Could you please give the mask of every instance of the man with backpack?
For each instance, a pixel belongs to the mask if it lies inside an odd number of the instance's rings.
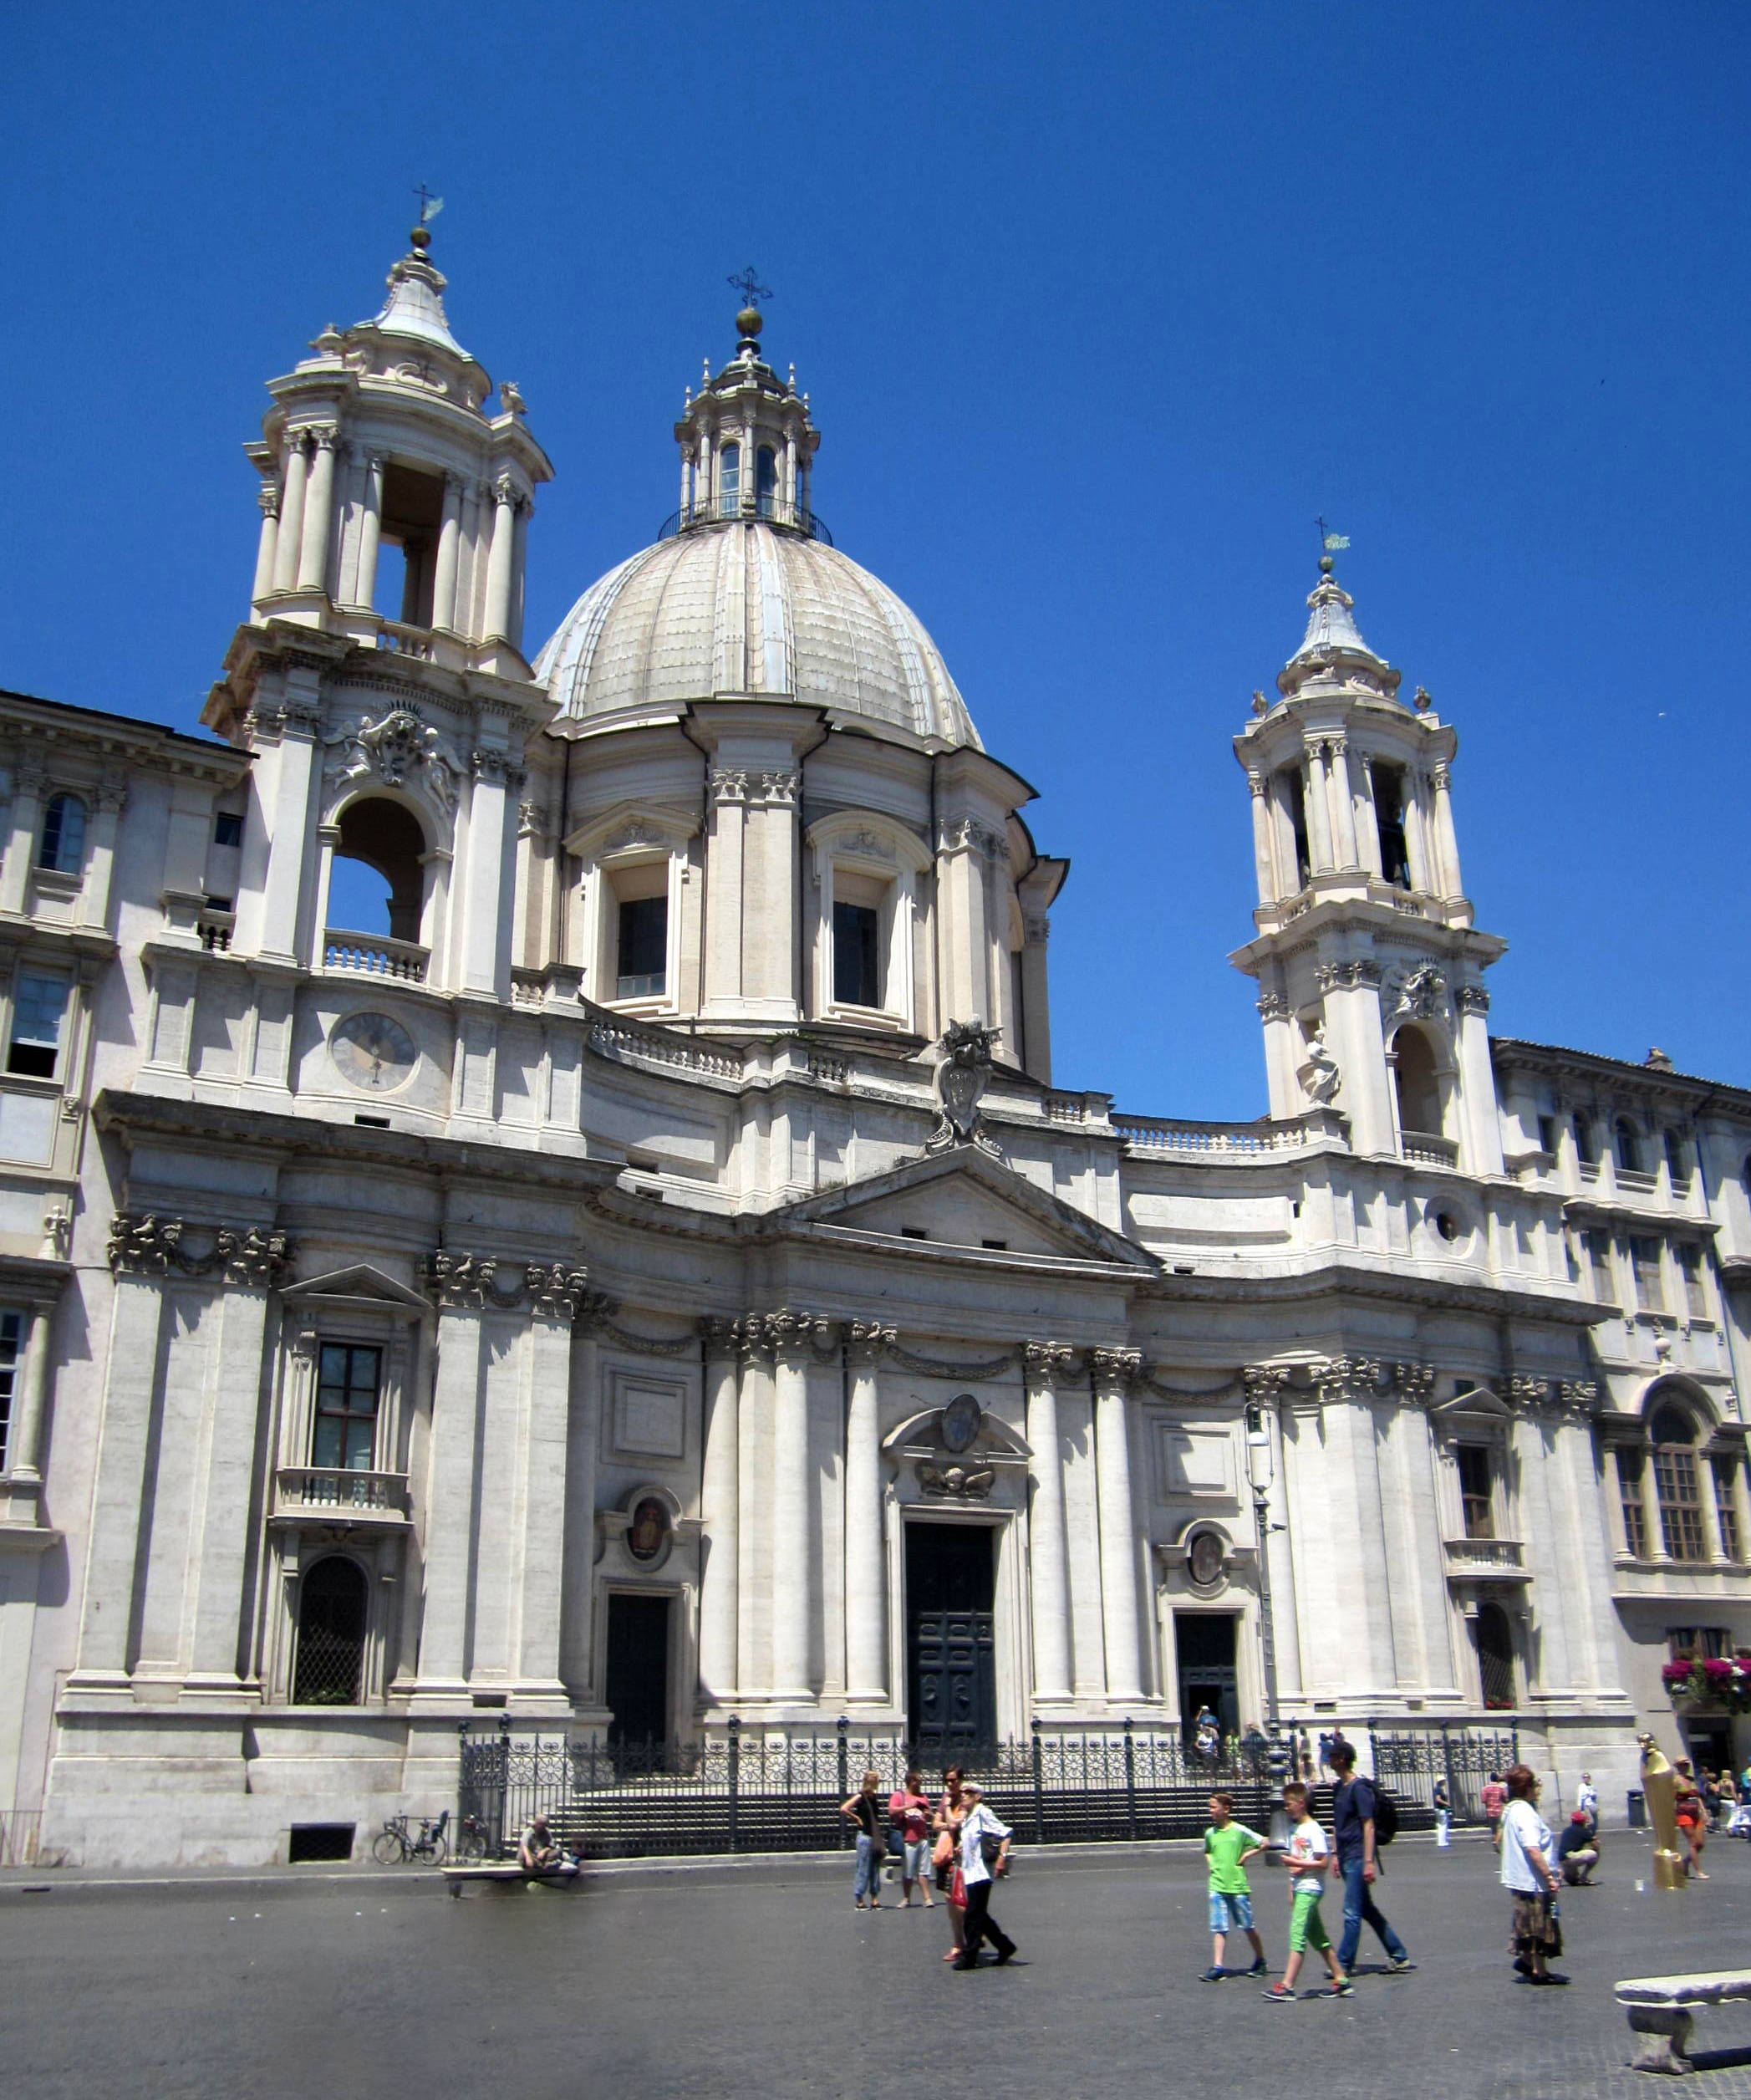
[[[1403,1973],[1416,1967],[1399,1937],[1375,1902],[1371,1888],[1379,1873],[1377,1849],[1397,1835],[1397,1812],[1389,1797],[1378,1792],[1372,1781],[1355,1776],[1355,1749],[1346,1741],[1333,1745],[1330,1757],[1336,1779],[1333,1812],[1333,1869],[1344,1883],[1343,1929],[1338,1952],[1339,1966],[1346,1975],[1352,1974],[1363,1924],[1367,1924],[1382,1943],[1392,1973]]]

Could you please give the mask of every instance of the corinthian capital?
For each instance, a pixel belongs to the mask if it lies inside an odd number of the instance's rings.
[[[1023,1356],[1026,1380],[1030,1384],[1044,1385],[1066,1383],[1071,1377],[1076,1352],[1071,1346],[1051,1341],[1028,1341],[1023,1344]]]
[[[440,1250],[429,1256],[425,1267],[429,1287],[441,1307],[447,1309],[479,1309],[484,1307],[498,1267],[495,1258]]]
[[[149,1213],[140,1216],[119,1212],[112,1221],[107,1251],[112,1271],[119,1275],[161,1276],[166,1272],[176,1257],[184,1227],[182,1220]]]
[[[1128,1392],[1142,1378],[1143,1360],[1141,1351],[1132,1349],[1097,1349],[1090,1352],[1090,1361],[1097,1387],[1122,1393]]]
[[[538,1318],[569,1322],[573,1319],[587,1289],[588,1272],[585,1267],[558,1262],[529,1266],[525,1276],[533,1311]]]
[[[222,1227],[215,1235],[214,1256],[222,1266],[223,1282],[232,1287],[266,1290],[278,1288],[291,1263],[291,1256],[288,1236],[283,1231],[252,1227],[242,1231]]]
[[[853,1361],[871,1364],[893,1349],[898,1338],[896,1327],[876,1323],[853,1321],[847,1328],[847,1347]]]

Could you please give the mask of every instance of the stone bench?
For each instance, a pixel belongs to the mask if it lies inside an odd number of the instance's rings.
[[[467,1883],[522,1883],[564,1884],[576,1879],[582,1870],[575,1862],[567,1861],[546,1868],[527,1869],[516,1862],[497,1862],[464,1864],[447,1864],[439,1869],[452,1896],[460,1898]]]
[[[1751,1998],[1751,1969],[1687,1974],[1621,1980],[1616,1985],[1616,2001],[1626,2010],[1630,2028],[1637,2039],[1639,2051],[1631,2067],[1646,2072],[1675,2074],[1692,2070],[1687,2054],[1695,2008]]]

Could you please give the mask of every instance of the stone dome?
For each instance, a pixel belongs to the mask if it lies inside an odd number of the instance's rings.
[[[629,720],[711,697],[773,698],[888,725],[939,746],[983,748],[959,694],[932,639],[910,609],[877,579],[822,540],[752,519],[695,525],[644,550],[598,580],[579,599],[537,657],[535,668],[565,719],[615,717]]]

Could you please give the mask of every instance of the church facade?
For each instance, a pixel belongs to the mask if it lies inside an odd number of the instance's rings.
[[[1239,731],[1259,894],[1237,967],[1256,984],[1270,1107],[1245,1125],[1138,1116],[1052,1083],[1047,934],[1067,866],[1035,844],[1029,785],[987,751],[929,635],[889,590],[834,548],[816,512],[810,403],[763,360],[757,313],[677,422],[680,507],[661,538],[588,589],[540,651],[525,654],[522,607],[536,492],[552,471],[514,386],[493,385],[452,334],[422,228],[373,321],[325,333],[269,393],[253,593],[196,736],[14,695],[0,710],[0,1828],[14,1852],[88,1864],[272,1861],[301,1822],[377,1824],[455,1798],[458,1726],[504,1715],[580,1736],[685,1747],[715,1733],[864,1730],[933,1747],[1017,1737],[1038,1721],[1178,1731],[1207,1704],[1225,1723],[1475,1725],[1512,1710],[1535,1764],[1633,1784],[1635,1729],[1743,1760],[1728,1707],[1671,1699],[1667,1659],[1751,1651],[1751,1536],[1741,1397],[1751,1364],[1751,1094],[1677,1073],[1491,1035],[1487,972],[1505,944],[1475,926],[1461,875],[1453,728],[1365,642],[1328,562],[1309,599],[1306,637]],[[331,906],[351,864],[381,884],[384,923],[349,927]]]

